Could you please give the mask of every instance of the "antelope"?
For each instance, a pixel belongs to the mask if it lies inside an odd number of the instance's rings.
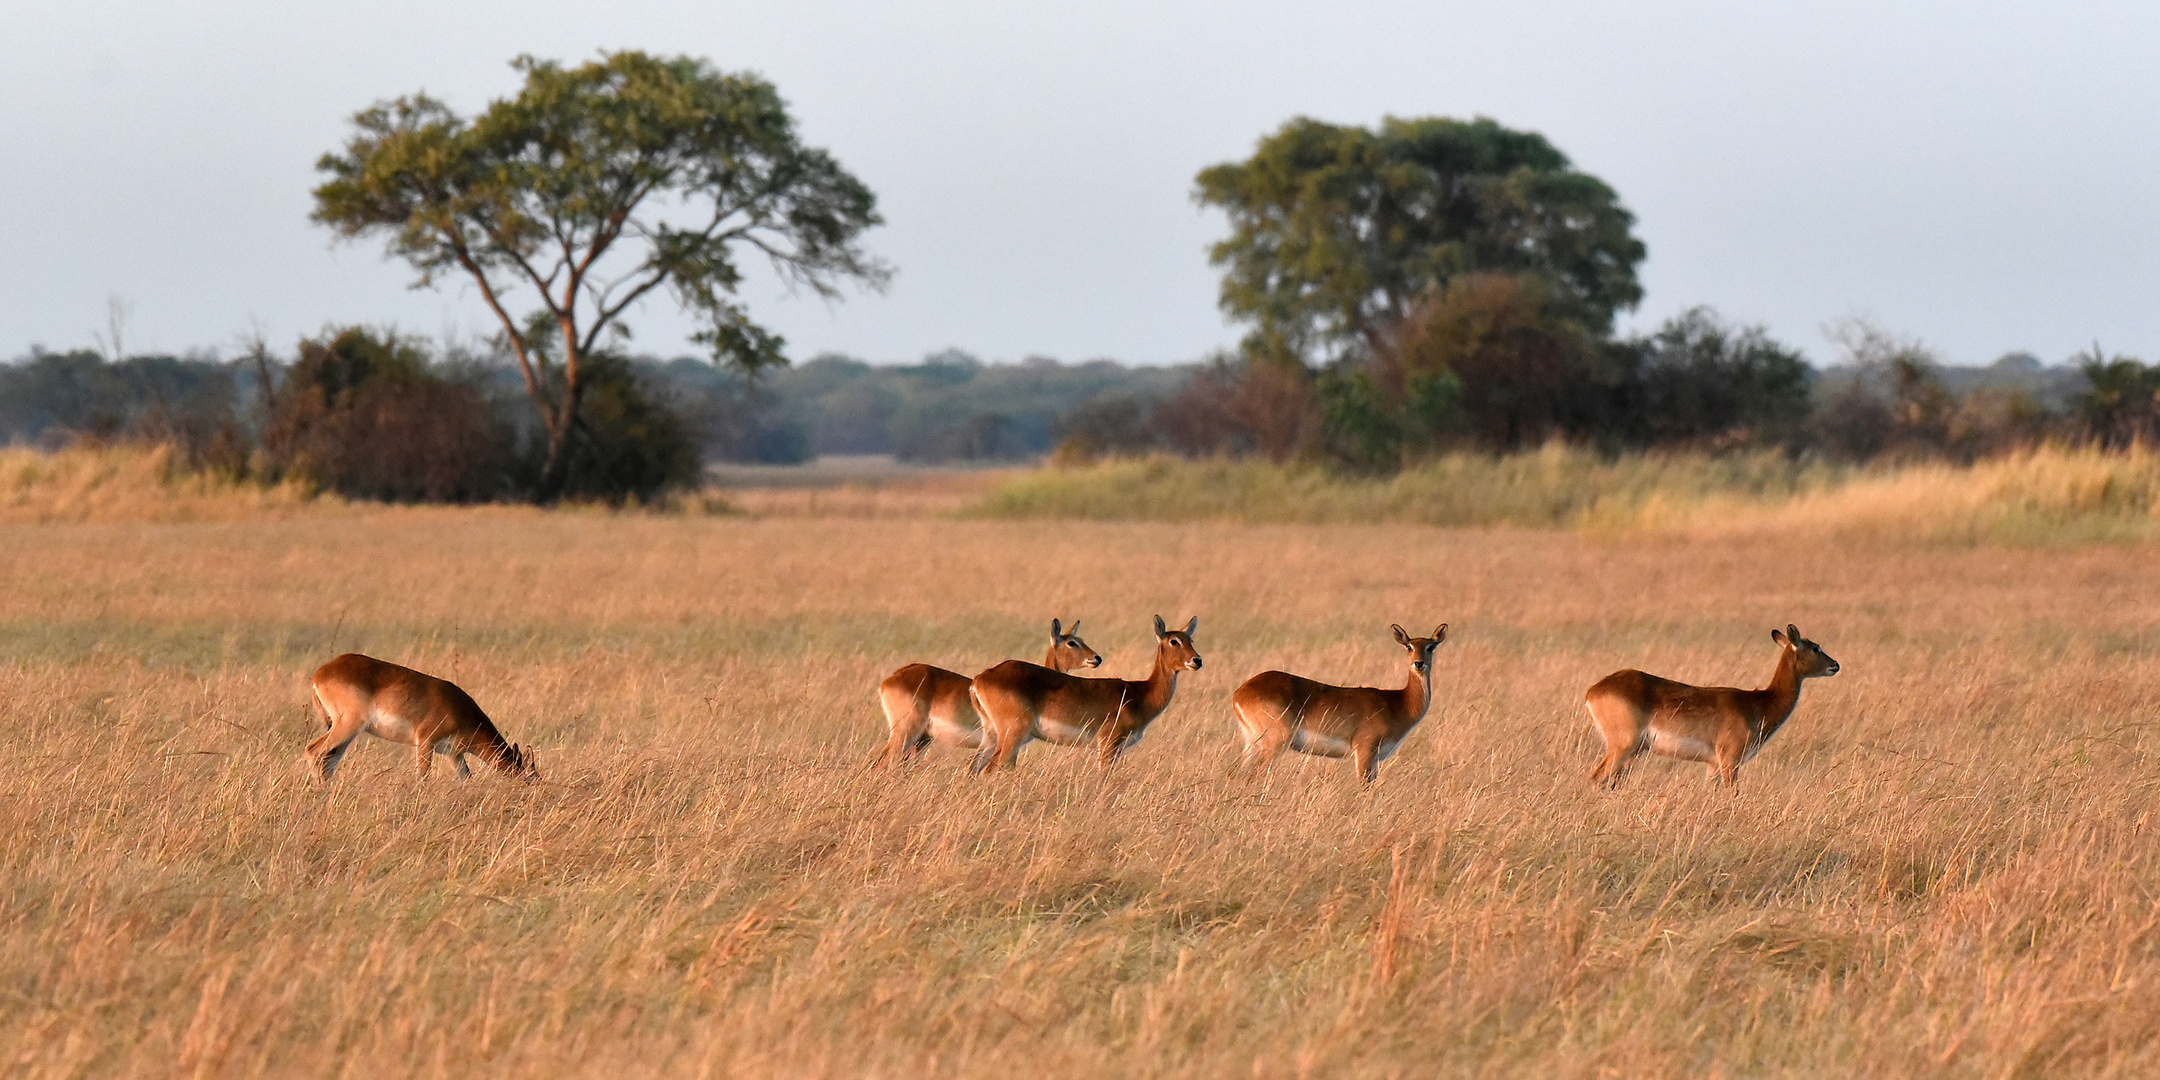
[[[1445,638],[1446,624],[1439,625],[1429,637],[1413,638],[1399,625],[1391,626],[1395,640],[1409,651],[1409,671],[1402,689],[1334,686],[1277,670],[1264,671],[1243,682],[1232,694],[1233,715],[1245,744],[1240,767],[1250,773],[1267,767],[1284,748],[1328,758],[1353,757],[1359,775],[1367,785],[1374,783],[1379,765],[1395,753],[1408,733],[1422,720],[1430,705],[1432,657]]]
[[[980,749],[984,744],[982,720],[969,694],[973,680],[954,672],[921,663],[909,663],[880,681],[877,692],[889,727],[889,740],[875,763],[906,762],[935,741],[962,748]],[[1041,667],[1058,672],[1101,666],[1102,657],[1077,636],[1078,620],[1068,630],[1053,618],[1049,645]]]
[[[1736,785],[1737,772],[1787,720],[1794,711],[1804,679],[1837,675],[1840,665],[1789,623],[1783,632],[1773,629],[1770,637],[1783,649],[1768,688],[1758,690],[1692,686],[1631,669],[1615,672],[1588,688],[1584,705],[1606,745],[1606,754],[1590,774],[1591,783],[1617,787],[1633,759],[1647,748],[1667,757],[1708,763],[1713,779],[1725,787]]]
[[[494,765],[499,772],[529,779],[538,777],[533,754],[507,741],[469,695],[453,683],[364,655],[348,652],[317,668],[311,680],[314,702],[328,731],[308,744],[305,754],[326,782],[361,731],[388,741],[412,745],[416,749],[418,774],[427,777],[434,754],[449,755],[460,779],[471,778],[464,756],[471,753]]]
[[[1085,679],[1021,661],[1009,660],[977,674],[970,692],[985,725],[986,743],[971,767],[978,772],[1014,768],[1020,748],[1036,738],[1068,746],[1096,742],[1101,762],[1106,766],[1141,739],[1147,726],[1171,704],[1179,671],[1200,669],[1203,663],[1192,640],[1198,621],[1195,615],[1182,630],[1168,630],[1159,614],[1153,621],[1158,649],[1152,673],[1143,680]]]

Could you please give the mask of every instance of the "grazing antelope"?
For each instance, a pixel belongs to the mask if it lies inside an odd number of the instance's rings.
[[[415,746],[419,776],[427,777],[434,754],[449,755],[461,780],[471,777],[464,756],[471,753],[494,765],[501,772],[530,779],[538,777],[532,753],[506,741],[472,698],[453,683],[364,655],[347,653],[318,668],[311,680],[315,703],[328,730],[305,748],[310,761],[327,781],[356,737],[364,731],[384,740]]]
[[[1034,738],[1065,745],[1081,745],[1094,740],[1105,766],[1116,759],[1122,751],[1139,742],[1147,726],[1167,708],[1173,697],[1178,671],[1201,669],[1202,660],[1193,643],[1197,616],[1182,630],[1168,630],[1159,615],[1153,622],[1158,645],[1154,668],[1146,680],[1084,679],[1018,660],[1006,661],[977,675],[970,691],[986,729],[986,744],[973,763],[974,771],[1014,768],[1019,749]]]
[[[1713,778],[1725,786],[1735,785],[1737,772],[1785,722],[1795,709],[1803,679],[1837,675],[1840,665],[1789,623],[1786,630],[1770,632],[1782,652],[1769,686],[1759,690],[1693,686],[1630,669],[1612,673],[1588,689],[1584,704],[1606,745],[1606,754],[1590,774],[1591,783],[1617,786],[1633,759],[1646,748],[1666,757],[1709,763]]]
[[[1330,758],[1353,757],[1358,773],[1367,785],[1374,781],[1380,764],[1394,754],[1405,737],[1427,713],[1431,694],[1431,664],[1434,652],[1444,640],[1447,627],[1442,623],[1429,637],[1413,638],[1398,625],[1391,627],[1395,640],[1409,651],[1409,671],[1403,689],[1335,686],[1276,670],[1265,671],[1247,680],[1232,693],[1232,709],[1245,745],[1241,766],[1250,772],[1267,767],[1284,748]]]
[[[906,762],[935,741],[962,748],[979,749],[984,745],[982,721],[969,695],[972,682],[968,677],[921,662],[902,666],[879,683],[878,695],[889,726],[889,739],[876,763]],[[1078,620],[1067,630],[1053,618],[1050,641],[1042,667],[1059,672],[1099,667],[1103,658],[1077,636]]]

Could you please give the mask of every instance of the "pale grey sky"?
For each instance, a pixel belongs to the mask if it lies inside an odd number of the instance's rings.
[[[1238,337],[1219,315],[1205,249],[1226,227],[1189,201],[1196,170],[1249,154],[1256,139],[1294,114],[1369,125],[1384,115],[1479,115],[1538,131],[1619,191],[1649,249],[1638,328],[1699,303],[1755,323],[1827,362],[1826,323],[1859,315],[1971,364],[2020,348],[2054,363],[2091,344],[2160,360],[2160,3],[1573,2],[1449,3],[1119,2],[1069,6],[966,2],[881,5],[830,0],[620,4],[390,0],[353,5],[0,0],[0,61],[11,74],[0,122],[0,357],[94,345],[113,293],[129,301],[128,351],[224,348],[257,326],[279,347],[332,321],[477,335],[492,331],[471,289],[407,290],[412,274],[371,245],[337,246],[307,219],[316,157],[342,144],[348,115],[375,100],[424,89],[469,112],[517,85],[506,61],[521,52],[574,61],[613,47],[698,55],[775,81],[808,141],[825,146],[878,193],[887,224],[866,242],[900,271],[889,292],[830,305],[754,279],[743,298],[799,359],[830,349],[877,360],[908,360],[951,345],[988,357],[1186,361]],[[678,352],[687,324],[661,300],[638,315],[636,348]]]

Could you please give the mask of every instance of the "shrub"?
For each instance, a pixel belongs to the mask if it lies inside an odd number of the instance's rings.
[[[293,474],[349,497],[396,501],[473,501],[504,495],[507,433],[496,421],[481,390],[471,382],[444,377],[432,370],[427,353],[414,341],[352,326],[300,344],[298,357],[272,401],[261,441],[273,475]]]
[[[1322,429],[1323,411],[1310,373],[1298,362],[1232,360],[1219,355],[1203,367],[1181,391],[1157,407],[1154,421],[1164,441],[1187,457],[1262,456],[1279,463],[1302,455]]]
[[[1818,399],[1795,444],[1837,459],[1860,461],[1882,458],[1916,460],[1942,458],[1967,462],[2078,434],[2047,408],[2033,390],[1982,386],[1961,394],[1951,388],[1939,359],[1920,342],[1896,337],[1863,322],[1850,322],[1836,331],[1848,362],[1818,382]]]
[[[1374,375],[1382,390],[1407,400],[1414,382],[1437,388],[1452,376],[1454,389],[1441,400],[1454,416],[1409,416],[1410,421],[1442,432],[1459,422],[1480,445],[1501,451],[1537,445],[1557,436],[1581,435],[1598,429],[1597,419],[1619,386],[1619,374],[1599,347],[1597,336],[1579,323],[1573,308],[1536,275],[1486,272],[1461,276],[1419,302],[1396,329],[1387,349],[1379,355]]]
[[[1052,456],[1053,463],[1063,465],[1085,463],[1104,455],[1129,456],[1150,452],[1162,443],[1161,431],[1154,426],[1151,404],[1128,393],[1113,393],[1092,399],[1075,408],[1056,423],[1054,430],[1059,439]]]
[[[2097,342],[2090,353],[2074,358],[2090,383],[2090,390],[2076,399],[2075,406],[2088,437],[2108,447],[2122,447],[2140,443],[2152,445],[2160,442],[2160,363],[2149,367],[2133,358],[2119,355],[2105,360]]]
[[[1784,441],[1807,415],[1811,401],[1812,372],[1799,352],[1773,341],[1763,327],[1732,327],[1709,308],[1699,307],[1668,320],[1656,333],[1633,344],[1634,368],[1627,420],[1629,441],[1649,446],[1716,446]]]

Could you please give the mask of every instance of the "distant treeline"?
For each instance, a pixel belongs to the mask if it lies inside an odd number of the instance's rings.
[[[636,372],[690,422],[706,460],[789,464],[825,454],[886,454],[919,462],[1065,460],[1141,454],[1312,460],[1360,471],[1385,472],[1450,449],[1503,452],[1556,439],[1607,451],[1773,449],[1841,462],[1885,457],[1973,459],[2043,442],[2127,444],[2160,440],[2160,366],[2093,351],[2052,366],[2026,353],[2009,353],[1982,367],[1946,366],[1925,348],[1858,324],[1845,329],[1840,362],[1820,370],[1758,328],[1730,326],[1705,309],[1673,318],[1655,333],[1577,347],[1568,364],[1539,363],[1533,349],[1494,364],[1489,344],[1475,354],[1424,358],[1444,375],[1388,379],[1370,364],[1319,369],[1228,357],[1181,365],[1130,368],[1104,359],[1069,365],[1045,358],[991,365],[953,349],[912,364],[878,365],[830,354],[755,380],[695,359],[635,363]]]
[[[1191,381],[1197,366],[1128,367],[1107,359],[1068,364],[1039,356],[1010,364],[987,364],[966,353],[950,349],[913,364],[878,365],[831,354],[751,379],[733,370],[687,358],[639,367],[695,423],[711,459],[785,464],[831,454],[887,454],[917,462],[1029,460],[1044,455],[1073,433],[1072,425],[1107,410],[1148,411]]]
[[[1845,335],[1841,363],[1819,370],[1757,328],[1735,327],[1700,309],[1639,337],[1555,345],[1477,324],[1477,349],[1451,348],[1445,316],[1426,320],[1428,340],[1397,342],[1398,371],[1370,362],[1326,368],[1226,357],[1187,365],[1130,367],[1112,361],[987,363],[953,349],[912,364],[875,364],[831,354],[754,378],[703,360],[597,357],[585,377],[570,495],[611,500],[644,499],[695,482],[705,461],[792,463],[827,454],[887,454],[918,462],[1065,460],[1143,454],[1314,461],[1357,472],[1390,472],[1438,453],[1465,449],[1501,452],[1556,439],[1594,449],[1774,450],[1844,462],[1893,457],[1968,460],[2043,442],[2160,443],[2160,366],[2095,350],[2055,366],[2018,352],[1984,367],[1946,367],[1924,348],[1858,325]],[[194,467],[271,480],[296,476],[358,498],[465,501],[520,498],[531,490],[544,448],[520,376],[497,357],[358,327],[326,330],[283,357],[259,346],[241,359],[36,352],[0,366],[0,442],[53,446],[76,440],[144,440],[175,444]]]
[[[112,361],[94,352],[34,353],[0,367],[0,442],[54,447],[76,442],[149,441],[174,445],[191,468],[272,483],[294,478],[353,497],[400,501],[482,501],[524,498],[534,487],[546,449],[515,375],[489,359],[460,349],[436,350],[418,339],[354,326],[302,340],[291,356],[280,357],[259,346],[237,361],[206,357],[138,356]],[[691,427],[628,361],[600,357],[586,372],[567,495],[612,501],[643,500],[697,481],[702,466]]]
[[[1820,370],[1758,328],[1731,326],[1704,309],[1673,318],[1653,334],[1628,338],[1554,341],[1535,326],[1510,328],[1480,317],[1452,325],[1443,315],[1424,321],[1425,340],[1397,341],[1386,354],[1315,369],[1295,363],[1223,358],[1203,366],[1183,390],[1145,410],[1084,408],[1066,418],[1065,460],[1166,451],[1190,458],[1259,456],[1278,462],[1312,461],[1359,473],[1386,473],[1453,451],[1509,452],[1558,441],[1602,451],[1772,449],[1835,461],[1939,458],[1966,461],[2044,442],[2123,444],[2160,439],[2160,367],[2095,351],[2052,367],[2025,353],[2011,353],[1984,367],[1946,367],[1927,349],[1862,326],[1847,328],[1840,363]]]
[[[114,361],[94,352],[35,352],[0,366],[0,441],[53,447],[77,441],[141,440],[174,444],[193,467],[270,480],[296,475],[354,497],[462,501],[521,497],[534,484],[542,440],[518,373],[496,356],[354,326],[328,330],[281,356],[259,346],[243,358],[136,356]],[[1128,367],[1107,360],[1068,364],[1042,358],[993,365],[952,349],[914,364],[880,365],[829,355],[755,378],[705,360],[593,357],[586,372],[570,495],[639,500],[694,481],[706,461],[794,463],[825,454],[890,454],[912,462],[1019,461],[1041,457],[1073,434],[1070,421],[1122,410],[1143,416],[1190,381],[1197,367]]]

